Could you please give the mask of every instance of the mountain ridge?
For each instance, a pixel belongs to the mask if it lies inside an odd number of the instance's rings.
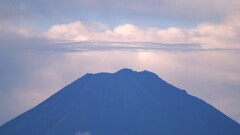
[[[149,71],[145,71],[137,72],[126,68],[113,73],[107,73],[105,72],[93,74],[87,74],[68,85],[35,107],[12,120],[6,123],[0,127],[0,134],[9,135],[17,134],[22,135],[58,135],[75,134],[79,131],[80,133],[85,132],[94,135],[141,135],[152,134],[179,135],[188,134],[203,135],[239,135],[240,131],[240,125],[227,116],[204,101],[196,97],[190,95],[184,90],[179,89],[163,80],[155,74]]]

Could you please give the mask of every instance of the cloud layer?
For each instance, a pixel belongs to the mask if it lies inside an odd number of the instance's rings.
[[[140,0],[123,0],[119,1],[105,0],[53,0],[38,0],[34,1],[28,0],[21,1],[17,0],[1,0],[0,5],[0,18],[6,20],[17,20],[24,21],[24,19],[27,21],[40,21],[44,22],[48,20],[51,21],[62,20],[63,17],[69,21],[75,19],[80,19],[87,20],[85,19],[96,20],[106,22],[110,21],[115,24],[121,22],[121,20],[128,22],[135,23],[140,22],[138,23],[147,24],[143,21],[146,19],[154,24],[159,24],[153,22],[155,21],[169,23],[177,25],[176,21],[185,24],[196,24],[204,22],[219,22],[233,16],[239,16],[240,8],[240,2],[236,0],[197,0],[193,1],[185,0]]]
[[[84,23],[80,21],[70,23],[66,24],[61,24],[53,25],[45,34],[47,38],[54,40],[82,41],[94,41],[127,42],[152,42],[170,44],[182,44],[180,43],[189,44],[203,44],[202,47],[207,48],[230,48],[239,49],[240,24],[234,22],[221,24],[201,24],[194,28],[180,28],[172,27],[164,29],[154,28],[148,28],[144,29],[132,24],[125,24],[117,26],[111,30],[106,24],[92,23]]]

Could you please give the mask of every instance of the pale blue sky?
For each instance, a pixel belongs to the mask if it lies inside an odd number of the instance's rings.
[[[236,0],[125,0],[118,1],[108,0],[0,0],[0,75],[2,79],[0,79],[0,125],[15,117],[38,104],[52,94],[76,79],[89,72],[93,73],[105,71],[106,72],[114,72],[122,68],[131,68],[135,70],[148,70],[157,73],[159,76],[175,86],[185,89],[191,94],[203,99],[235,120],[240,122],[240,65],[239,61],[240,57],[240,14],[240,1]]]

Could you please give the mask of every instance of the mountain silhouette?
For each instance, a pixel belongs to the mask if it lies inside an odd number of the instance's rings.
[[[123,69],[115,73],[107,73],[87,74],[68,85],[32,109],[11,120],[0,127],[0,135],[240,135],[240,125],[207,103],[200,99],[190,95],[184,90],[177,88],[163,80],[153,73],[148,71],[137,72],[130,69]]]

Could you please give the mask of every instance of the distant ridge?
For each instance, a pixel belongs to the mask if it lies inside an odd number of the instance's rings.
[[[190,95],[185,91],[175,87],[160,78],[154,73],[147,71],[138,72],[125,68],[113,73],[107,73],[87,74],[68,85],[37,106],[12,120],[6,123],[0,127],[0,135],[240,135],[240,125],[207,103],[200,99]]]

